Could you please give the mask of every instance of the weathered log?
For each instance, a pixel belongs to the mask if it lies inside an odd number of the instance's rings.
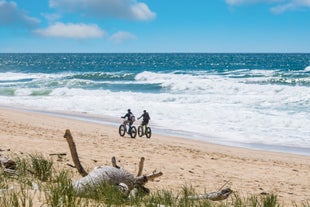
[[[69,129],[67,129],[64,135],[64,139],[65,137],[67,141],[69,146],[72,158],[75,165],[78,171],[83,177],[88,175],[86,174],[88,174],[82,166],[79,160],[79,158],[77,152],[75,143],[74,143],[72,135]]]
[[[112,157],[112,166],[102,166],[94,168],[94,170],[87,174],[83,167],[82,167],[78,157],[76,147],[73,141],[73,138],[69,129],[67,129],[64,136],[68,142],[72,157],[75,164],[83,178],[73,182],[73,186],[75,190],[78,194],[82,194],[87,191],[91,191],[98,187],[103,181],[109,184],[117,186],[124,192],[128,195],[132,190],[137,188],[145,191],[143,192],[149,192],[149,190],[143,186],[149,181],[151,181],[164,174],[161,172],[154,172],[149,175],[145,175],[141,176],[143,168],[144,158],[142,157],[140,161],[138,174],[141,175],[136,177],[121,167],[117,166],[115,157]],[[134,194],[132,192],[131,196]]]
[[[102,166],[94,168],[87,176],[86,176],[78,180],[73,182],[73,186],[77,193],[81,194],[87,191],[94,189],[104,182],[108,183],[108,184],[117,186],[121,183],[123,183],[127,186],[129,190],[133,189],[135,186],[135,180],[134,176],[122,168],[118,168],[111,166]]]
[[[164,174],[161,172],[157,172],[155,171],[151,174],[147,175],[147,177],[148,181],[152,181],[156,178],[161,176]]]
[[[208,193],[209,194],[197,195],[188,196],[189,199],[197,200],[200,199],[208,199],[214,201],[218,201],[222,200],[227,199],[229,195],[233,192],[230,188],[226,188],[221,190],[220,191]]]

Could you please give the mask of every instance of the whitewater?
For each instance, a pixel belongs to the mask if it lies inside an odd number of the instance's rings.
[[[305,54],[0,54],[0,105],[87,120],[102,123],[109,123],[116,127],[122,122],[121,118],[129,108],[139,117],[144,109],[150,113],[151,119],[150,125],[155,133],[172,135],[226,145],[293,153],[306,155],[310,154],[310,54]]]

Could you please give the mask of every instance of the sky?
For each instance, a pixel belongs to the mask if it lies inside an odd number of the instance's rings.
[[[0,53],[30,53],[34,52],[55,53],[59,52],[86,53],[111,53],[118,52],[122,53],[147,52],[204,52],[208,53],[257,52],[275,52],[286,53],[293,52],[310,53],[310,0],[0,0]]]

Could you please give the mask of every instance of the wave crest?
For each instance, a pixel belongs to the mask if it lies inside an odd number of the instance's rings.
[[[207,90],[209,90],[215,83],[216,82],[220,80],[217,76],[204,75],[186,74],[178,72],[166,73],[157,73],[144,71],[144,72],[137,74],[135,78],[136,81],[151,84],[159,84],[163,89],[178,93],[179,92],[199,92]]]

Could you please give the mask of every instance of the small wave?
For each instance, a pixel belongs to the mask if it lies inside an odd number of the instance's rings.
[[[36,89],[21,89],[7,88],[3,88],[5,89],[0,89],[0,96],[48,96],[52,91],[53,90],[43,89],[42,90]]]
[[[14,96],[15,92],[15,89],[11,88],[2,88],[4,89],[0,89],[0,96]]]
[[[22,88],[18,89],[13,89],[9,90],[10,94],[8,95],[13,96],[25,97],[30,96],[49,96],[51,94],[52,90],[48,89],[41,89],[25,88]]]
[[[309,72],[310,72],[310,66],[307,66],[304,70],[304,71]]]
[[[190,74],[177,73],[173,72],[167,73],[157,73],[144,71],[144,72],[137,74],[135,78],[137,80],[136,81],[149,84],[157,84],[159,85],[165,90],[171,91],[175,93],[190,92],[198,92],[208,91],[212,85],[214,85],[216,81],[223,80],[225,80],[222,78],[221,80],[218,76],[214,75],[210,75],[204,74],[200,75]]]
[[[279,79],[272,79],[271,82],[273,84],[279,84],[295,86],[309,86],[310,84],[310,79],[306,80],[308,79],[302,78],[283,78]]]
[[[16,83],[29,82],[33,80],[33,78],[26,78],[24,79],[7,80],[0,80],[0,83],[5,83],[3,84],[10,83]]]
[[[4,73],[0,73],[0,80],[1,82],[5,82],[22,81],[27,81],[32,80],[36,78],[38,78],[39,77],[35,74],[18,73],[8,72]]]
[[[310,79],[304,78],[288,78],[282,77],[284,78],[278,78],[260,79],[253,79],[245,81],[246,84],[253,84],[270,85],[268,84],[274,85],[278,85],[295,86],[310,86]]]
[[[48,96],[52,91],[53,90],[48,90],[42,89],[44,90],[37,90],[31,91],[33,92],[29,95],[34,96]]]
[[[66,77],[68,79],[77,79],[88,80],[97,81],[114,80],[132,80],[134,77],[134,75],[130,73],[122,73],[118,72],[114,73],[110,72],[86,72],[88,73],[83,73],[73,74]]]

